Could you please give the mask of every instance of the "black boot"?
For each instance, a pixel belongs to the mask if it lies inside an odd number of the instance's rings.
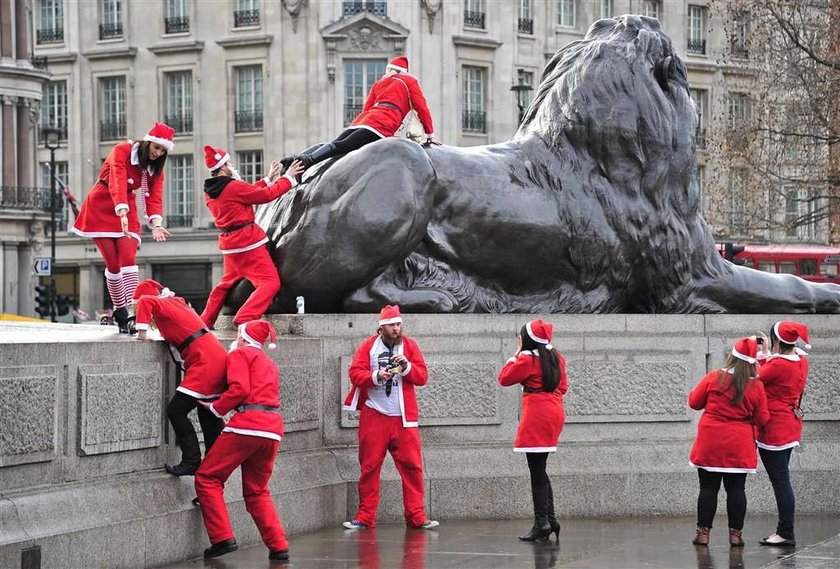
[[[308,169],[315,164],[332,156],[336,148],[335,143],[328,143],[323,145],[311,152],[307,151],[298,156],[298,159],[303,163],[304,167]]]
[[[193,476],[201,464],[201,456],[197,434],[191,434],[177,440],[177,444],[181,448],[182,454],[182,459],[180,464],[173,466],[165,465],[165,470],[169,473],[175,476]]]
[[[549,479],[547,498],[547,517],[552,533],[556,534],[556,541],[559,541],[559,534],[561,527],[559,522],[557,521],[555,513],[553,490]]]
[[[298,154],[289,155],[284,157],[279,161],[281,165],[281,175],[284,174],[294,160],[300,159],[302,155],[306,154],[310,154],[319,149],[325,143],[318,143],[309,147],[302,152]]]
[[[212,546],[204,550],[204,558],[212,558],[220,556],[237,550],[239,548],[234,537],[211,545]]]
[[[128,334],[129,330],[128,324],[129,318],[128,309],[125,307],[121,307],[113,310],[112,317],[114,321],[118,327],[119,333],[123,333]]]
[[[532,497],[534,508],[534,515],[535,521],[533,526],[527,534],[518,538],[521,540],[530,542],[545,539],[553,532],[550,523],[549,525],[547,508],[549,486],[538,486],[532,485]]]

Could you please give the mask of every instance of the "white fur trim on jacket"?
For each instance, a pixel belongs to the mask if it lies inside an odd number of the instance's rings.
[[[234,249],[222,249],[221,252],[223,254],[232,254],[249,251],[257,248],[263,245],[268,242],[268,238],[266,237],[261,240],[257,242],[247,246]]]

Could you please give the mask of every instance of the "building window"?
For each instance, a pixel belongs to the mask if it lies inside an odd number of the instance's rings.
[[[688,10],[687,52],[695,54],[706,54],[706,7],[689,5]]]
[[[599,17],[603,19],[604,18],[611,18],[613,14],[612,0],[601,0],[599,3],[600,12]]]
[[[67,187],[68,179],[68,162],[64,161],[56,161],[56,202],[57,206],[56,227],[56,231],[66,231],[68,227],[70,211],[69,205],[63,194],[63,190]],[[48,191],[51,189],[51,175],[49,162],[42,162],[40,165],[40,187]]]
[[[234,14],[234,27],[251,27],[260,25],[260,0],[236,0],[236,8]]]
[[[237,153],[236,166],[242,179],[249,183],[253,183],[263,177],[264,168],[263,163],[263,153],[260,149],[256,151],[245,151]]]
[[[743,233],[745,229],[746,215],[746,207],[748,202],[747,187],[747,172],[743,169],[738,168],[730,171],[729,187],[730,199],[730,222],[731,230],[735,233]]]
[[[37,44],[59,43],[63,42],[64,37],[63,30],[63,0],[40,0],[39,26],[37,33]]]
[[[706,138],[708,114],[707,113],[708,108],[707,91],[699,89],[689,89],[690,96],[694,103],[697,110],[697,120],[696,143],[698,149],[702,149],[706,147]]]
[[[167,0],[167,12],[165,20],[165,32],[168,34],[189,32],[190,26],[188,7],[188,0]]]
[[[263,129],[263,88],[262,67],[258,65],[235,67],[236,89],[235,132],[257,132]]]
[[[749,19],[747,13],[739,10],[732,13],[730,21],[729,46],[730,52],[733,57],[744,58],[748,58]]]
[[[387,5],[385,0],[343,0],[342,5],[342,13],[344,17],[366,12],[370,13],[383,18],[387,17]]]
[[[189,303],[196,312],[200,314],[203,310],[212,287],[212,265],[208,263],[198,263],[188,264],[176,262],[168,264],[152,265],[152,278],[159,282],[164,283]]]
[[[813,198],[807,189],[792,189],[785,192],[785,224],[786,236],[807,240],[814,240],[817,235],[818,224],[816,220],[817,206],[817,199]]]
[[[532,0],[520,0],[520,7],[518,25],[518,29],[519,33],[529,34],[533,34]]]
[[[386,60],[344,60],[344,125],[349,125],[361,111],[367,96],[374,82],[385,73]]]
[[[464,22],[464,26],[468,28],[485,29],[485,0],[465,0]]]
[[[464,132],[479,133],[486,133],[486,117],[485,106],[486,84],[486,68],[464,66],[463,71],[463,105],[462,128]]]
[[[101,0],[101,19],[99,29],[99,39],[108,39],[121,38],[123,35],[121,0]]]
[[[642,0],[640,12],[642,16],[659,19],[660,15],[660,0]]]
[[[167,91],[166,102],[166,123],[174,128],[176,136],[192,134],[193,128],[192,91],[192,78],[191,71],[180,71],[165,74],[165,82]]]
[[[43,97],[40,110],[40,124],[41,128],[52,126],[61,129],[60,140],[67,140],[67,120],[68,114],[67,85],[66,81],[51,81],[44,85],[43,92]]]
[[[558,25],[565,27],[575,27],[575,22],[576,0],[558,0]]]
[[[107,141],[125,138],[126,134],[126,81],[123,75],[118,77],[109,77],[100,79],[100,107],[101,111],[100,130],[100,141]]]
[[[166,223],[167,227],[191,227],[193,222],[194,206],[194,163],[192,155],[173,155],[168,158],[166,181],[167,186]]]
[[[745,93],[736,93],[738,92],[729,94],[729,106],[728,104],[729,121],[730,127],[737,127],[746,122],[749,118],[750,113],[748,95]]]

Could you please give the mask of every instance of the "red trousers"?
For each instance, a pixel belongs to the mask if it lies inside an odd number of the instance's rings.
[[[241,465],[242,488],[246,509],[253,519],[266,546],[273,551],[289,548],[285,532],[271,498],[268,483],[273,471],[274,463],[280,444],[274,439],[223,432],[213,445],[195,475],[195,489],[199,500],[204,522],[211,545],[234,537],[224,497],[224,484],[236,468]]]
[[[223,275],[220,281],[211,291],[205,308],[200,317],[212,329],[229,292],[241,279],[246,279],[256,288],[235,316],[232,322],[236,325],[261,318],[280,289],[281,284],[277,269],[272,261],[266,245],[249,251],[223,255]]]
[[[362,405],[359,427],[359,459],[361,470],[358,486],[359,496],[359,510],[354,518],[370,527],[375,527],[380,494],[380,480],[381,468],[387,451],[391,454],[402,480],[404,515],[406,523],[413,528],[425,521],[423,470],[419,429],[415,427],[409,428],[403,427],[401,417],[392,417],[381,414],[366,405]]]

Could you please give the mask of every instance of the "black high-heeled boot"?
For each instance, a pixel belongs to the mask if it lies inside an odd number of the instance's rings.
[[[548,486],[536,486],[532,485],[532,497],[534,508],[534,525],[528,533],[519,537],[520,540],[529,542],[546,539],[552,533],[552,529],[548,519]]]
[[[114,321],[118,327],[119,333],[130,334],[129,325],[129,318],[128,309],[125,307],[121,307],[113,310],[112,317]]]
[[[300,153],[286,156],[282,158],[279,162],[281,165],[281,175],[284,174],[294,160],[299,159],[302,155],[306,154],[310,154],[320,148],[325,143],[318,143],[309,147]]]
[[[310,168],[311,166],[332,156],[336,148],[335,144],[331,143],[328,143],[323,145],[311,152],[303,152],[298,158],[303,164],[306,169]]]
[[[559,542],[559,533],[561,528],[560,524],[556,518],[554,506],[554,499],[552,486],[549,479],[547,498],[547,518],[551,529],[551,533],[555,533],[555,541]]]

